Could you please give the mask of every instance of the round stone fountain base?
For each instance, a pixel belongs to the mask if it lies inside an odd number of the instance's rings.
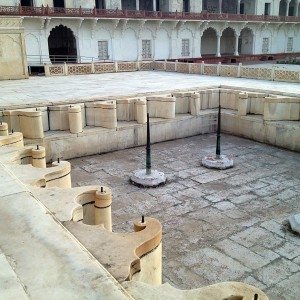
[[[143,187],[157,187],[166,183],[166,177],[164,173],[163,172],[159,172],[156,170],[151,170],[151,174],[146,174],[146,169],[135,170],[134,173],[130,179],[131,183]]]
[[[229,158],[225,155],[220,155],[220,157],[218,158],[214,155],[210,155],[212,156],[207,156],[202,159],[202,165],[207,168],[213,169],[217,169],[222,170],[228,169],[233,167],[233,160]]]
[[[290,217],[288,220],[290,224],[290,226],[293,232],[300,234],[300,214],[296,214],[296,215]]]

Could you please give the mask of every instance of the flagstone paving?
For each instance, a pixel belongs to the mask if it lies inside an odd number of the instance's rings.
[[[300,211],[300,154],[229,135],[222,135],[222,152],[233,157],[235,165],[233,169],[222,171],[209,170],[200,166],[201,158],[214,150],[215,134],[210,134],[152,145],[152,164],[154,168],[165,172],[169,179],[168,185],[154,189],[142,189],[132,185],[128,181],[133,170],[143,167],[145,160],[145,147],[134,148],[106,154],[80,158],[71,160],[73,185],[104,184],[112,187],[113,195],[112,216],[113,214],[114,231],[121,232],[132,230],[132,220],[143,215],[154,217],[161,221],[164,229],[163,240],[163,271],[164,279],[180,289],[190,289],[222,281],[243,281],[257,286],[265,291],[272,300],[297,300],[300,296],[300,236],[294,235],[286,229],[285,220],[291,215]]]

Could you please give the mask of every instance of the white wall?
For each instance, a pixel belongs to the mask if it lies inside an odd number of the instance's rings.
[[[207,54],[216,55],[216,38],[215,31],[210,32],[205,31],[204,36],[201,41],[201,52],[200,49],[200,29],[193,23],[187,22],[178,27],[174,27],[174,21],[166,21],[158,27],[158,23],[154,21],[147,22],[143,25],[140,20],[126,22],[121,21],[115,29],[116,23],[110,20],[99,20],[94,27],[92,20],[85,20],[81,23],[78,19],[64,19],[52,18],[49,23],[44,23],[38,18],[25,18],[23,23],[25,28],[26,43],[26,47],[28,55],[42,55],[46,58],[49,54],[48,49],[48,37],[52,29],[61,24],[71,29],[77,41],[77,51],[78,55],[98,59],[98,41],[103,40],[108,41],[108,46],[109,58],[112,60],[134,60],[141,59],[142,55],[142,39],[151,40],[152,50],[152,54],[155,59],[181,58],[182,39],[190,39],[190,57],[198,57]],[[279,32],[277,26],[268,25],[264,26],[252,24],[254,31],[253,49],[255,54],[262,54],[262,41],[263,37],[269,37],[270,43],[270,53],[281,53],[286,51],[287,41],[287,37],[294,37],[294,51],[300,51],[300,41],[299,34],[296,27],[281,26]],[[235,42],[234,35],[230,35],[221,39],[221,53],[233,53]],[[243,45],[243,52],[248,54],[252,52],[252,44],[247,43]],[[220,23],[216,22],[209,23],[218,31],[220,30]],[[233,23],[229,23],[239,32],[240,28],[235,28]]]
[[[246,29],[242,31],[240,35],[240,54],[253,54],[254,49],[253,48],[254,44],[253,37],[254,39],[253,35],[250,30],[246,30]]]
[[[122,39],[122,60],[129,61],[138,59],[138,41],[136,37],[136,35],[133,29],[131,28],[129,28],[124,31]]]
[[[264,15],[265,5],[265,3],[271,3],[270,14],[271,15],[278,15],[279,9],[279,4],[278,0],[259,0],[258,2],[257,0],[257,4],[256,13],[258,15]]]

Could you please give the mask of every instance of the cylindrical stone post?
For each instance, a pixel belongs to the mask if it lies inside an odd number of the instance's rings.
[[[74,134],[81,133],[83,130],[82,125],[82,121],[81,106],[77,105],[73,106],[70,106],[68,109],[69,122],[70,132]]]
[[[46,168],[46,161],[45,148],[41,146],[37,146],[37,148],[33,148],[32,151],[32,166],[38,168]]]
[[[95,211],[95,225],[103,224],[105,228],[109,231],[112,231],[112,223],[111,212],[112,194],[111,190],[107,187],[101,187],[101,189],[96,191],[95,196],[95,205],[94,203]]]
[[[95,103],[94,109],[95,113],[95,126],[98,127],[102,127],[110,129],[113,129],[117,128],[117,118],[116,101],[101,101],[103,102],[99,102]]]
[[[147,121],[147,104],[146,100],[142,99],[138,99],[137,101],[136,99],[135,106],[136,120],[138,124],[145,124]]]
[[[200,95],[199,93],[195,93],[191,95],[190,102],[190,111],[191,115],[195,116],[199,115],[201,108],[201,104]]]
[[[43,138],[44,136],[43,125],[42,112],[40,111],[21,111],[19,117],[20,115],[20,127],[24,137],[26,138],[33,139]]]
[[[8,124],[3,122],[1,122],[0,125],[0,136],[8,136]]]

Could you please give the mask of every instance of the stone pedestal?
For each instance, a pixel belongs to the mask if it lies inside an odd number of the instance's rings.
[[[217,169],[221,170],[228,169],[233,167],[233,160],[229,158],[225,155],[220,155],[219,159],[218,157],[217,159],[216,155],[209,155],[211,156],[207,156],[202,159],[202,165],[207,168],[212,169]]]
[[[291,230],[296,233],[300,234],[300,213],[295,215],[294,215],[289,218],[288,220],[291,227]]]
[[[139,169],[141,170],[136,170],[130,179],[133,184],[143,187],[157,187],[166,183],[166,177],[164,173],[156,170],[152,170],[150,175],[146,174],[146,169]]]

